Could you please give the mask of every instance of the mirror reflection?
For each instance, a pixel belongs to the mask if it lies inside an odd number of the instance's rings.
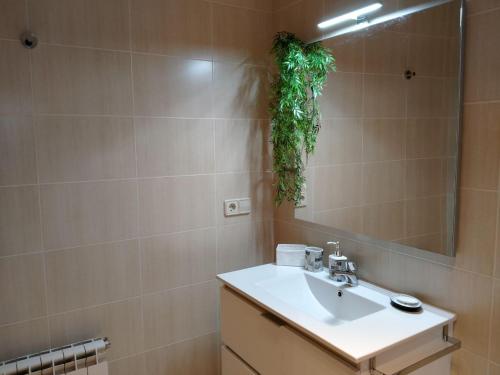
[[[330,75],[321,103],[322,125],[315,154],[308,160],[307,179],[304,200],[295,211],[296,218],[335,228],[353,234],[448,255],[454,255],[454,232],[456,211],[457,161],[461,106],[461,1],[436,1],[432,2],[405,0],[381,2],[382,8],[366,16],[368,22],[384,16],[399,13],[397,17],[387,17],[387,21],[356,30],[346,30],[360,23],[360,19],[335,25],[324,32],[331,36],[322,42],[332,50],[337,62],[337,72]],[[332,18],[374,3],[350,1],[339,5]],[[419,9],[409,14],[402,12],[409,9]]]

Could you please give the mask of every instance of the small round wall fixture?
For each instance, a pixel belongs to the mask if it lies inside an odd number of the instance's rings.
[[[408,69],[404,72],[404,76],[407,80],[411,80],[412,78],[416,76],[416,72]]]
[[[32,49],[36,47],[38,43],[38,39],[34,33],[27,31],[21,35],[20,40],[22,44],[25,48]]]

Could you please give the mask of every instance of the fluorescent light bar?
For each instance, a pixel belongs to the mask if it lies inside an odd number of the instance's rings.
[[[339,16],[333,18],[318,24],[318,27],[322,29],[327,28],[340,23],[351,20],[357,20],[360,16],[376,11],[382,7],[382,3],[375,3],[370,5]]]
[[[406,8],[389,14],[384,15],[374,19],[340,29],[319,37],[315,39],[308,42],[308,43],[312,43],[332,38],[357,31],[400,18],[404,17],[411,14],[419,12],[438,6],[454,1],[452,0],[435,0],[423,4],[411,7]]]

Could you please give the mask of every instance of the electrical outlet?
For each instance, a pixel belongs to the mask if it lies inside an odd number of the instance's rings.
[[[249,214],[251,211],[251,198],[240,198],[238,199],[229,199],[224,201],[224,216],[231,216]]]

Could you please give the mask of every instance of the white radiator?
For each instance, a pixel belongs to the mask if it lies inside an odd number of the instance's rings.
[[[37,375],[57,375],[61,374],[76,375],[108,375],[108,364],[105,358],[105,351],[110,345],[108,338],[98,338],[75,343],[65,346],[41,352],[28,355],[3,362],[0,362],[0,375],[26,375],[30,374]]]

